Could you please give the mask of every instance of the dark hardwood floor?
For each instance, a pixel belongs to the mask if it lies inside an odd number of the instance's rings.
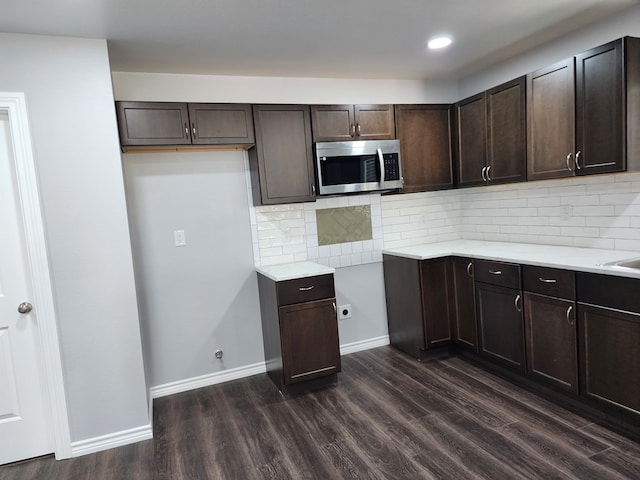
[[[0,480],[117,479],[394,479],[636,479],[640,478],[640,445],[513,385],[455,356],[420,364],[389,346],[343,356],[343,370],[335,386],[284,398],[264,374],[155,400],[154,439],[66,461],[45,457],[0,468]]]

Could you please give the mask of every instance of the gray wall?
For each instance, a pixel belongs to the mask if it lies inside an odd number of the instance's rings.
[[[106,41],[5,34],[0,34],[0,91],[25,92],[41,196],[57,317],[72,442],[148,425],[149,420],[126,209]]]
[[[572,32],[561,38],[535,49],[463,79],[459,83],[460,98],[464,98],[512,79],[544,67],[594,47],[625,36],[640,36],[640,6],[635,6],[607,20],[577,31]]]
[[[338,268],[334,276],[336,292],[336,301],[338,306],[346,304],[352,304],[352,318],[339,321],[339,333],[341,346],[343,345],[388,335],[385,294],[382,263],[372,263],[352,267]]]
[[[263,362],[264,358],[256,275],[254,268],[245,171],[245,153],[234,151],[200,152],[123,154],[123,160],[141,318],[150,386],[157,386],[228,369]],[[175,247],[173,230],[185,230],[187,246]],[[223,361],[216,360],[213,354],[218,347],[224,351]]]

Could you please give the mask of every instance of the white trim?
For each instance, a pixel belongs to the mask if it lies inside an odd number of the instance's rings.
[[[42,355],[42,369],[44,376],[44,387],[50,409],[52,431],[56,458],[61,459],[71,457],[71,443],[66,400],[54,302],[38,188],[24,93],[18,92],[0,92],[0,111],[4,111],[8,114],[14,153],[16,178],[25,233],[25,240],[28,266],[30,273],[33,301],[36,308],[40,346]]]
[[[151,425],[145,425],[143,426],[119,432],[112,433],[105,435],[71,443],[71,456],[75,457],[98,452],[130,444],[153,438]]]
[[[168,383],[152,387],[151,392],[153,398],[158,398],[199,388],[213,385],[250,376],[267,372],[265,362],[260,362],[254,364],[235,368],[178,381]]]
[[[346,344],[340,346],[340,351],[341,355],[346,355],[360,351],[366,350],[383,346],[390,344],[389,336],[387,335],[350,343]]]

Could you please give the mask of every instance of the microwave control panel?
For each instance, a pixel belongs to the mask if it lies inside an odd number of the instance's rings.
[[[400,180],[400,173],[399,162],[397,152],[392,154],[383,154],[385,175],[385,181]]]

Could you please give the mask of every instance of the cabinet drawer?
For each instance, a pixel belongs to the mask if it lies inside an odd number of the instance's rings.
[[[329,298],[333,298],[335,295],[334,283],[332,274],[328,274],[302,278],[283,281],[277,283],[278,306],[287,305]]]
[[[517,264],[483,260],[474,260],[474,277],[476,281],[516,289],[520,289],[520,266]]]
[[[640,314],[640,295],[637,294],[640,290],[640,279],[582,272],[577,272],[576,278],[577,288],[577,296],[578,302],[587,303]]]
[[[523,289],[526,291],[561,298],[575,300],[575,275],[573,271],[544,267],[530,266],[526,265],[522,267]]]

